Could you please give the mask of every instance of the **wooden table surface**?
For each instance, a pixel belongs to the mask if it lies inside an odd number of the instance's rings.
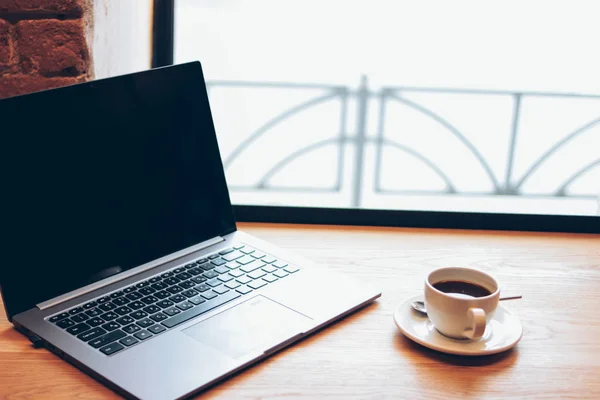
[[[376,303],[309,337],[299,343],[240,373],[203,394],[201,398],[254,399],[345,399],[550,398],[600,398],[600,235],[585,235],[379,228],[241,224],[240,228],[255,235],[378,286],[384,294]],[[502,303],[505,307],[520,317],[524,330],[523,338],[515,349],[499,355],[473,358],[445,355],[419,346],[401,335],[393,323],[392,314],[395,306],[407,297],[420,292],[424,276],[430,269],[449,265],[462,265],[478,267],[496,276],[506,292],[523,294],[523,299]],[[2,312],[0,316],[0,399],[103,399],[118,398],[114,393],[44,349],[33,349],[28,340],[13,329]]]

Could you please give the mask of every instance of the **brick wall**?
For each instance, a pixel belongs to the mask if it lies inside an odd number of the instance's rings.
[[[91,57],[87,38],[92,18],[91,0],[0,0],[0,98],[67,85],[90,79],[92,75]]]

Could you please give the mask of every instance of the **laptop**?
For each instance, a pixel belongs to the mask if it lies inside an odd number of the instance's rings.
[[[1,129],[3,262],[0,272],[0,285],[6,313],[14,326],[37,346],[43,346],[126,397],[144,399],[175,399],[190,396],[378,298],[381,293],[358,281],[238,230],[230,199],[200,62],[193,62],[0,100]]]

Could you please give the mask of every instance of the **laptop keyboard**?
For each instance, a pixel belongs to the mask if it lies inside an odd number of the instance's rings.
[[[298,271],[298,267],[292,266],[270,255],[265,254],[249,246],[241,244],[175,268],[128,287],[51,316],[47,320],[107,355],[111,355],[147,340],[180,324]]]

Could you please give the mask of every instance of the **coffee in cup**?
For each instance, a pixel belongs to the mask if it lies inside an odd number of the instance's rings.
[[[462,267],[444,267],[433,271],[426,277],[424,293],[425,301],[428,317],[439,332],[446,336],[457,339],[480,339],[484,333],[486,326],[491,320],[498,305],[500,294],[500,289],[496,280],[491,276],[481,271],[475,269]]]

